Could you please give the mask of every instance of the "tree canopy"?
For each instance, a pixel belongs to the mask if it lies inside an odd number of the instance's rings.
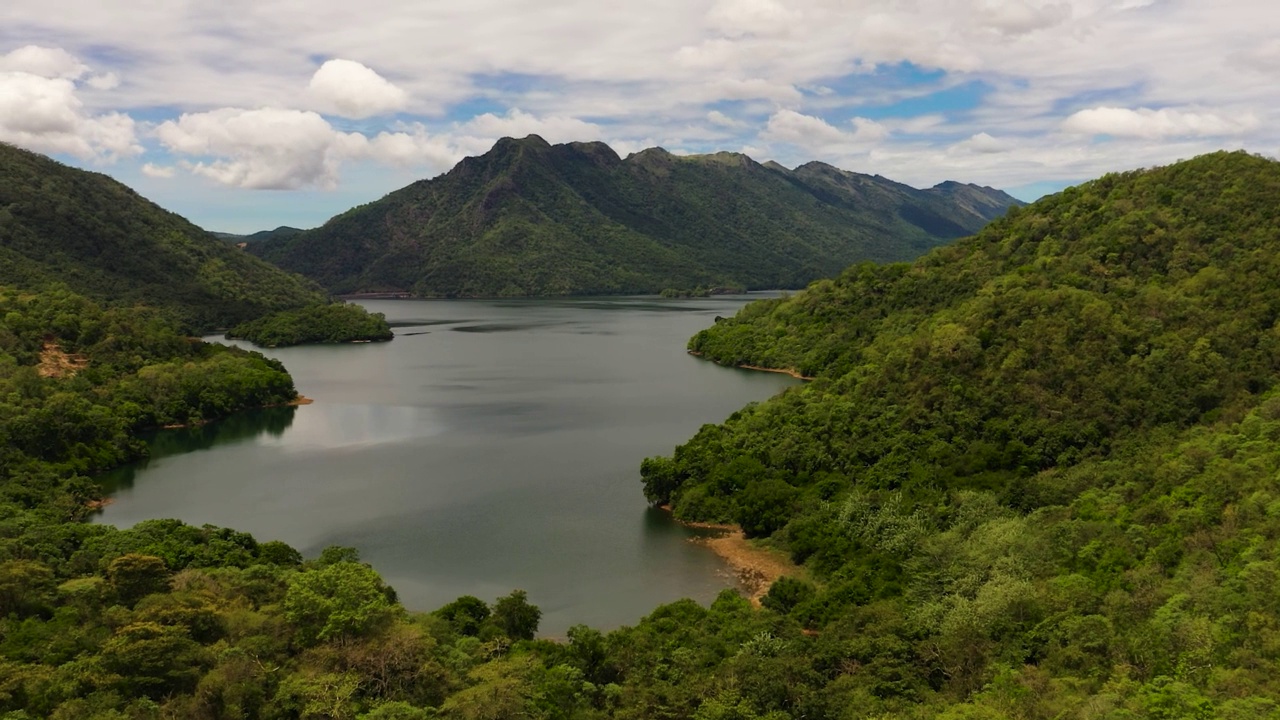
[[[107,176],[68,167],[41,155],[0,143],[0,285],[34,289],[66,286],[96,301],[119,305],[147,304],[195,331],[231,326],[273,311],[324,301],[317,287],[301,277],[284,272],[221,241],[176,214],[164,210]]]

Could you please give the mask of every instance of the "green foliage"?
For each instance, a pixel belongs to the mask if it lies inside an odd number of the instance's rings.
[[[0,143],[0,284],[39,290],[63,284],[88,297],[122,306],[145,302],[189,328],[200,330],[224,327],[274,311],[322,301],[323,297],[312,284],[299,277],[286,273],[218,240],[181,217],[161,209],[107,176],[71,168],[45,157]]]
[[[298,631],[303,644],[331,641],[340,641],[366,634],[391,620],[396,610],[392,596],[375,571],[367,565],[353,562],[338,562],[297,573],[290,578],[283,605],[284,616]]]
[[[164,561],[159,557],[129,553],[112,560],[107,569],[106,577],[123,605],[131,606],[146,595],[167,591],[169,582],[169,573]]]
[[[655,147],[622,160],[602,142],[552,145],[532,135],[524,140],[502,139],[484,156],[468,158],[442,177],[413,184],[382,199],[339,215],[317,230],[249,244],[248,251],[316,280],[332,292],[397,291],[432,297],[515,296],[661,292],[665,288],[700,288],[698,294],[716,289],[798,287],[818,277],[834,275],[851,262],[906,260],[949,240],[977,230],[1017,201],[998,191],[950,183],[923,192],[877,177],[847,173],[816,162],[793,170],[759,164],[740,154],[678,157]]]
[[[463,596],[435,611],[434,614],[447,621],[455,633],[466,636],[477,636],[485,623],[490,618],[491,610],[488,605],[478,598],[471,596]]]
[[[283,311],[262,317],[236,326],[226,333],[226,338],[243,338],[263,347],[276,347],[312,343],[331,343],[383,341],[392,339],[394,335],[381,312],[371,314],[362,307],[352,304],[335,303],[326,305],[310,305],[300,309]]]
[[[80,522],[98,489],[77,471],[107,467],[138,453],[137,433],[165,402],[191,395],[124,391],[148,366],[190,362],[194,372],[223,353],[187,341],[146,311],[105,310],[68,294],[0,297],[0,718],[532,718],[550,720],[613,718],[925,719],[938,718],[1279,718],[1280,708],[1280,389],[1275,382],[1280,183],[1274,163],[1237,154],[1208,156],[1170,168],[1106,178],[1019,212],[997,228],[909,267],[861,268],[791,299],[753,307],[701,337],[710,347],[776,349],[778,362],[819,375],[815,382],[704,429],[671,457],[645,461],[646,492],[684,514],[741,519],[807,566],[808,580],[781,578],[755,607],[730,590],[705,607],[686,599],[656,609],[636,625],[606,632],[574,625],[564,642],[534,638],[541,613],[520,590],[489,605],[467,596],[425,616],[403,612],[391,591],[351,548],[333,547],[305,564],[293,549],[230,530],[155,519],[125,530]],[[62,377],[43,377],[35,370],[54,341],[63,351]],[[792,335],[820,341],[845,332],[845,340],[812,355]],[[254,355],[231,353],[259,372],[282,372]],[[253,387],[219,375],[209,390]]]
[[[512,640],[532,640],[536,632],[542,615],[540,609],[528,602],[526,592],[522,590],[514,590],[510,595],[498,599],[494,604],[492,611],[492,621]]]
[[[912,717],[1069,717],[1085,703],[1115,717],[1204,717],[1273,712],[1276,615],[1256,587],[1274,587],[1280,548],[1272,534],[1278,503],[1270,486],[1280,460],[1271,439],[1280,437],[1276,287],[1280,282],[1280,163],[1240,153],[1218,153],[1166,168],[1108,176],[1011,213],[976,235],[905,266],[856,266],[793,297],[755,304],[691,339],[690,349],[718,362],[793,369],[818,379],[705,428],[671,456],[642,463],[646,494],[691,520],[731,516],[765,529],[821,580],[816,587],[780,580],[762,602],[818,633],[808,659],[840,669],[820,694],[858,705],[860,717],[903,713],[898,697],[926,703]],[[745,718],[770,706],[743,702],[741,690],[726,686],[702,712]]]

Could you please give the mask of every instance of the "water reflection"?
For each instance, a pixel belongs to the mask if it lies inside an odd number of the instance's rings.
[[[143,437],[149,451],[148,458],[103,474],[98,478],[108,495],[133,487],[136,476],[163,458],[255,441],[259,438],[281,439],[292,425],[298,408],[294,405],[243,411],[217,422],[196,426],[155,431]]]
[[[264,540],[282,539],[312,557],[328,544],[352,545],[396,588],[407,608],[428,611],[467,593],[490,600],[521,587],[544,612],[542,631],[555,636],[578,621],[605,629],[635,622],[659,604],[688,596],[706,602],[735,581],[714,553],[689,541],[706,532],[684,527],[644,502],[637,472],[642,458],[669,451],[700,428],[796,382],[785,376],[724,370],[685,354],[686,339],[721,315],[732,315],[744,299],[610,299],[581,300],[361,302],[403,331],[435,331],[389,343],[282,348],[266,351],[283,362],[314,405],[244,414],[210,427],[157,435],[152,461],[105,479],[116,502],[105,508],[99,520],[125,526],[157,516],[234,527]]]

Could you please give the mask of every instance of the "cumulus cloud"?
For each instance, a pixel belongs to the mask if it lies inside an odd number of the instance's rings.
[[[1152,139],[1183,136],[1221,136],[1242,133],[1257,126],[1257,118],[1251,115],[1234,118],[1228,118],[1212,113],[1187,112],[1168,108],[1157,110],[1145,108],[1134,109],[1111,107],[1097,107],[1076,112],[1064,121],[1062,127],[1066,132],[1084,135],[1104,135]]]
[[[173,152],[205,159],[184,164],[191,171],[227,185],[252,189],[296,189],[311,186],[336,187],[341,161],[365,152],[367,141],[362,135],[337,131],[316,112],[268,108],[253,110],[225,108],[204,113],[184,114],[176,120],[163,122],[155,131],[159,140]]]
[[[422,125],[417,125],[405,131],[391,132],[382,132],[369,140],[366,155],[379,162],[402,167],[423,167],[433,171],[445,170],[458,162],[465,154],[446,137],[430,134]]]
[[[64,77],[47,77],[22,71],[0,71],[0,140],[41,152],[64,153],[83,159],[109,161],[143,152],[137,142],[134,121],[126,115],[114,112],[95,115],[86,112],[71,80]],[[46,65],[42,72],[57,74],[55,66]]]
[[[1009,144],[985,132],[980,132],[952,146],[952,151],[980,154],[993,154],[1005,152],[1010,149]]]
[[[848,153],[868,148],[888,138],[891,130],[883,124],[866,118],[856,117],[849,122],[853,130],[844,130],[833,125],[820,118],[788,110],[781,110],[771,116],[761,136],[763,140],[792,144],[813,152],[824,153]]]
[[[361,63],[343,59],[333,59],[324,63],[312,76],[308,89],[310,96],[316,103],[317,109],[327,113],[355,119],[360,119],[396,111],[405,107],[409,98],[404,91]]]
[[[40,27],[41,37],[66,39],[65,50],[21,48],[0,57],[0,71],[71,82],[80,120],[105,119],[72,132],[47,130],[23,143],[45,149],[76,142],[82,157],[90,126],[102,134],[128,127],[126,115],[105,123],[110,111],[172,107],[194,114],[216,107],[288,107],[359,119],[394,111],[415,114],[424,127],[368,121],[358,157],[394,164],[434,163],[484,150],[490,136],[536,132],[558,139],[607,138],[616,148],[662,145],[704,151],[754,143],[780,161],[852,162],[896,178],[979,180],[991,184],[1085,177],[1099,170],[1155,164],[1217,148],[1226,136],[1255,150],[1280,148],[1280,108],[1270,79],[1280,68],[1280,19],[1269,0],[1158,3],[1151,0],[810,0],[620,0],[616,2],[475,0],[450,4],[367,0],[363,11],[378,22],[348,23],[349,3],[314,0],[302,14],[289,4],[226,0],[195,14],[183,3],[97,3],[69,0],[73,11],[51,15],[43,0],[7,0],[6,28]],[[538,119],[579,119],[582,137],[556,136],[507,109]],[[317,71],[316,52],[327,58],[359,58],[342,72]],[[1063,106],[1078,110],[1079,97],[1107,97],[1064,123]],[[120,56],[130,59],[126,83],[109,75],[126,70],[92,58]],[[475,122],[461,113],[471,99],[495,110]],[[873,106],[880,129],[844,120]],[[930,110],[928,93],[975,87],[946,98]],[[235,154],[188,157],[194,163],[236,162]],[[25,112],[15,121],[11,98],[1,125],[32,124]],[[725,117],[749,121],[747,128],[724,124]],[[903,117],[885,117],[904,99]],[[982,152],[1004,143],[1004,153]]]
[[[21,72],[48,79],[59,78],[74,80],[79,78],[88,72],[90,68],[75,57],[61,48],[52,48],[29,45],[14,50],[0,57],[0,71]]]
[[[854,127],[853,139],[860,142],[875,142],[886,139],[890,134],[890,129],[883,124],[876,121],[861,117],[854,117],[851,122]]]
[[[804,114],[791,110],[781,110],[770,117],[763,135],[766,139],[808,146],[817,144],[842,142],[845,138],[845,133],[820,118]]]
[[[457,126],[457,134],[491,140],[503,137],[522,137],[532,134],[539,135],[549,142],[556,143],[597,140],[603,138],[600,126],[576,118],[564,116],[553,116],[539,117],[514,108],[502,115],[485,113]]]

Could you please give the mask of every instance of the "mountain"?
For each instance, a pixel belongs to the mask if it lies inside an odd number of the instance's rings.
[[[111,303],[143,303],[165,309],[195,330],[227,326],[277,310],[325,300],[323,294],[307,280],[282,271],[223,242],[179,216],[162,209],[106,175],[74,169],[37,154],[0,143],[0,283],[29,289],[63,283],[77,293]]]
[[[251,243],[278,237],[288,237],[303,232],[302,229],[286,226],[281,226],[271,230],[265,230],[252,233],[247,235],[212,231],[208,233],[221,240],[232,244],[245,243]]]
[[[733,153],[682,157],[654,147],[622,159],[603,142],[551,145],[535,135],[522,140],[502,139],[485,155],[465,159],[444,176],[419,182],[334,218],[320,228],[288,237],[249,244],[247,250],[284,268],[304,274],[333,292],[403,291],[425,296],[546,295],[640,292],[722,286],[755,288],[798,287],[861,260],[887,261],[911,259],[933,247],[971,233],[1019,202],[998,190],[950,184],[922,191],[882,178],[851,173],[814,162],[792,171]]]
[[[896,712],[893,698],[971,705],[935,717],[1084,717],[1070,708],[1097,707],[1108,717],[1276,717],[1280,655],[1255,628],[1280,626],[1272,592],[1280,558],[1275,482],[1280,450],[1280,161],[1225,151],[1160,168],[1109,175],[1010,212],[977,234],[908,264],[853,267],[790,298],[754,303],[691,339],[690,350],[718,363],[792,369],[816,379],[704,428],[670,457],[648,458],[642,468],[647,496],[688,520],[734,521],[804,564],[816,583],[790,581],[765,601],[821,636],[820,647],[858,646],[856,667],[827,686],[863,687],[867,717]]]

